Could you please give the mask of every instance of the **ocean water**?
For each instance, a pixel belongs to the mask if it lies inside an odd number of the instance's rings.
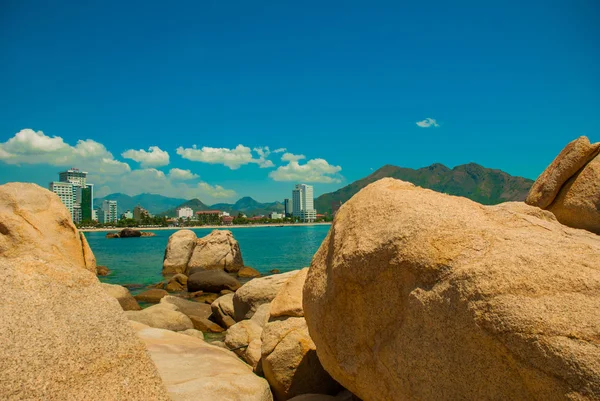
[[[293,226],[275,227],[229,228],[239,243],[245,265],[250,266],[265,274],[274,268],[284,272],[305,267],[309,265],[313,256],[328,233],[330,225],[316,225],[314,226]],[[105,265],[112,271],[109,276],[99,277],[101,281],[116,284],[136,284],[147,285],[160,282],[163,278],[161,273],[164,253],[169,237],[175,230],[155,230],[156,237],[105,239],[106,232],[85,232],[86,237],[99,265]],[[199,238],[210,233],[213,229],[193,229]]]

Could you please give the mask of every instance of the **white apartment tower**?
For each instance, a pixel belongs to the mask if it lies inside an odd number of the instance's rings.
[[[86,188],[86,178],[88,173],[80,170],[76,168],[72,168],[68,170],[59,173],[59,180],[62,182],[69,182],[80,187]]]
[[[316,211],[314,208],[313,187],[305,184],[297,184],[292,192],[292,198],[293,216],[299,218],[304,222],[313,222],[316,218]]]
[[[67,208],[72,217],[73,216],[74,206],[73,188],[73,184],[69,182],[51,182],[49,186],[49,190],[57,194],[63,203]]]
[[[117,210],[117,201],[111,200],[104,200],[102,204],[102,210],[104,213],[105,218],[104,219],[106,224],[107,223],[117,223],[118,219]]]

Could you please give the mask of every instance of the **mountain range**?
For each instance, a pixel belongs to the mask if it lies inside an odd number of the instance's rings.
[[[256,215],[266,215],[272,212],[276,212],[283,213],[284,209],[284,205],[280,202],[264,203],[259,202],[250,197],[243,197],[233,204],[224,203],[220,203],[208,206],[198,199],[193,199],[185,202],[175,207],[160,213],[158,215],[175,216],[176,214],[176,209],[180,207],[188,207],[192,208],[194,212],[205,210],[215,210],[226,211],[232,215],[236,215],[241,212],[249,216]]]
[[[474,163],[460,165],[451,169],[441,164],[437,163],[429,166],[417,169],[404,168],[391,165],[386,165],[366,177],[356,181],[334,192],[324,194],[315,199],[315,207],[319,213],[331,213],[333,202],[345,202],[367,185],[382,178],[389,177],[400,179],[422,187],[453,195],[466,197],[480,203],[489,205],[509,201],[524,201],[534,181],[523,177],[512,176],[498,169],[490,169]],[[243,197],[233,204],[221,203],[207,205],[197,198],[189,200],[146,193],[134,196],[116,193],[95,200],[95,205],[100,205],[103,200],[117,200],[118,212],[120,214],[132,209],[139,204],[152,214],[164,216],[175,216],[177,207],[191,207],[194,212],[204,210],[220,210],[228,212],[233,215],[241,212],[247,215],[266,215],[271,212],[284,212],[284,205],[280,202],[261,203],[250,197]]]
[[[99,208],[104,200],[117,200],[117,210],[119,215],[128,210],[133,211],[135,206],[140,205],[152,214],[157,214],[168,209],[174,208],[187,201],[186,199],[165,197],[161,195],[145,193],[134,196],[130,196],[122,193],[114,193],[101,198],[94,199],[94,206]]]
[[[523,177],[512,176],[498,169],[490,169],[474,163],[460,165],[451,169],[441,164],[437,163],[429,166],[417,169],[404,168],[391,165],[386,165],[364,178],[356,181],[334,192],[324,194],[315,199],[315,207],[319,213],[331,212],[333,202],[345,202],[367,185],[382,178],[390,177],[413,183],[418,186],[453,195],[462,196],[483,204],[490,205],[510,201],[524,201],[534,181]]]

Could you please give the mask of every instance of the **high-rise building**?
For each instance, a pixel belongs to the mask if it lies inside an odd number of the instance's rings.
[[[76,168],[72,168],[68,170],[59,173],[59,180],[62,182],[68,182],[79,185],[81,187],[86,187],[86,178],[88,173],[80,170]]]
[[[73,197],[73,184],[66,182],[52,182],[49,186],[49,190],[57,194],[63,203],[67,208],[72,217],[73,215],[73,204],[74,206]]]
[[[81,215],[82,221],[91,221],[93,217],[91,212],[94,210],[93,205],[93,184],[87,184],[86,187],[81,188]]]
[[[284,201],[284,212],[286,217],[291,217],[293,214],[293,201],[290,199],[286,198]]]
[[[297,184],[292,192],[292,196],[293,216],[300,219],[305,222],[313,222],[316,218],[316,211],[314,208],[313,187],[305,184]]]
[[[104,222],[107,223],[117,223],[118,219],[117,210],[117,201],[113,200],[104,200],[102,204],[102,210],[105,214],[103,217]]]
[[[50,184],[50,190],[57,193],[70,212],[74,223],[79,223],[84,220],[91,220],[93,208],[93,184],[87,184],[86,180],[88,173],[75,168],[72,168],[66,171],[59,172],[59,182],[54,182]],[[64,194],[67,188],[72,192],[70,197]]]

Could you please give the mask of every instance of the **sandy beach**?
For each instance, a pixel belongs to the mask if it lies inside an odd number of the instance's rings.
[[[134,229],[142,231],[172,230],[189,229],[221,229],[244,228],[271,227],[285,227],[308,226],[327,225],[331,225],[331,222],[322,222],[318,223],[307,223],[283,224],[270,224],[236,225],[229,226],[217,225],[211,225],[191,227],[131,227]],[[104,232],[121,231],[125,227],[119,227],[117,228],[84,228],[78,230],[81,232]]]

